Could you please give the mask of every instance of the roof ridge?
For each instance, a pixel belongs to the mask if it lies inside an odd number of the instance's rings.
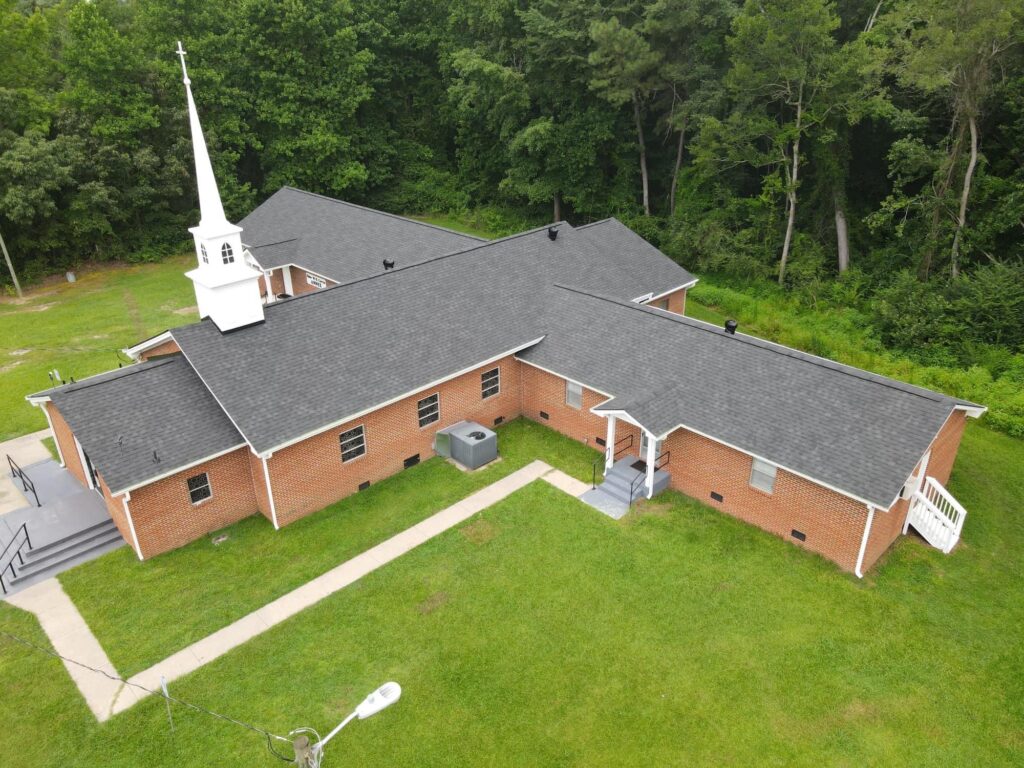
[[[951,396],[901,381],[864,369],[805,352],[783,344],[747,334],[732,334],[734,340],[822,368],[833,371],[935,402],[952,401],[957,400]],[[556,284],[555,287],[591,298],[608,302],[626,309],[638,310],[648,315],[676,322],[696,330],[713,333],[721,339],[724,331],[716,325],[682,315],[671,313],[633,302],[625,302],[609,297],[592,293],[566,285]]]
[[[520,237],[536,234],[542,231],[546,232],[549,227],[565,225],[569,226],[572,232],[573,228],[565,220],[552,224],[548,224],[493,240],[482,241],[463,249],[440,254],[436,256],[375,274],[345,282],[340,282],[322,289],[274,301],[264,307],[265,311],[270,308],[279,305],[284,305],[300,299],[307,299],[328,294],[334,290],[381,278],[390,274],[394,274],[452,257],[468,253],[472,251],[507,242]]]
[[[582,230],[617,220],[615,216],[605,217],[605,218],[582,225],[576,226],[575,229],[578,230]]]
[[[251,245],[245,246],[251,249],[256,249],[261,248],[297,241],[302,239],[300,235],[295,237],[287,238],[282,240],[266,243],[258,245]]]
[[[488,242],[483,238],[441,226],[380,210],[342,200],[288,185],[284,185],[279,189],[285,189],[320,198],[327,201],[400,220],[464,237],[482,242]]]

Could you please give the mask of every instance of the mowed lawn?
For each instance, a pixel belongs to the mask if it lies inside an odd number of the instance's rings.
[[[170,687],[173,693],[280,733],[308,724],[325,733],[377,684],[392,678],[404,685],[402,701],[369,721],[354,723],[331,744],[326,765],[372,766],[869,765],[1011,766],[1024,764],[1024,589],[1022,583],[1024,444],[973,425],[967,432],[951,488],[970,510],[961,546],[949,557],[906,537],[863,582],[839,571],[830,563],[672,492],[616,523],[539,481]],[[0,640],[0,676],[5,722],[0,741],[5,766],[268,766],[280,764],[250,731],[175,706],[172,735],[163,702],[154,698],[100,726],[93,721],[60,663]],[[39,640],[41,635],[30,617],[0,605],[1,626]],[[129,600],[132,582],[108,586]],[[265,570],[257,555],[249,563],[254,574]],[[168,614],[181,611],[169,593]]]
[[[127,266],[106,266],[83,272],[75,283],[53,280],[45,285],[29,287],[25,302],[7,298],[0,300],[0,441],[47,427],[43,413],[26,402],[24,396],[51,386],[47,373],[56,368],[66,380],[73,376],[76,380],[117,367],[119,360],[126,360],[118,351],[158,332],[198,319],[191,282],[182,274],[193,264],[194,256],[180,256],[155,264]]]

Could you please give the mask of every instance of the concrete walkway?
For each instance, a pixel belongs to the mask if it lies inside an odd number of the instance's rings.
[[[2,468],[0,472],[0,515],[34,504],[34,499],[27,498],[23,493],[21,482],[17,483],[12,479],[6,459],[9,454],[22,469],[52,457],[41,440],[51,436],[50,430],[46,429],[37,432],[0,442],[0,460]]]
[[[130,678],[127,682],[151,689],[159,689],[162,677],[170,682],[185,676],[420,545],[455,526],[541,477],[558,489],[577,497],[588,491],[590,487],[541,461],[535,461],[368,550]],[[113,667],[76,608],[56,580],[52,579],[22,591],[8,602],[36,615],[58,652],[115,675]],[[66,665],[96,718],[101,722],[129,708],[148,695],[143,691],[72,665]]]

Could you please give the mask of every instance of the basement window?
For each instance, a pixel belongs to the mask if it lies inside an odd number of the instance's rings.
[[[773,492],[776,476],[777,466],[753,457],[749,484],[755,488],[769,494]]]
[[[326,280],[316,275],[306,272],[306,280],[309,285],[315,288],[320,289],[326,288]]]
[[[417,407],[419,426],[424,427],[439,420],[439,394],[436,393],[428,397],[418,401]]]
[[[223,264],[229,264],[234,262],[234,256],[232,246],[226,242],[221,246],[221,253]]]
[[[344,432],[339,435],[342,461],[347,462],[366,454],[366,446],[364,429],[361,424],[360,426]]]
[[[482,399],[486,399],[500,393],[500,368],[495,368],[485,372],[481,376]]]
[[[578,383],[566,380],[566,390],[565,399],[566,405],[576,409],[581,409],[583,400],[583,387]]]
[[[212,492],[208,476],[205,472],[187,479],[187,484],[191,503],[195,505],[207,499],[211,498]]]

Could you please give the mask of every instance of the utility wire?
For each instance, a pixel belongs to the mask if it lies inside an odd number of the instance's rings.
[[[167,694],[160,690],[153,690],[79,661],[62,655],[57,652],[15,635],[1,628],[0,635],[26,647],[101,675],[113,681],[142,690],[149,694],[158,696],[170,702],[180,704],[195,711],[206,714],[218,719],[238,725],[251,731],[262,735],[266,738],[268,750],[276,757],[286,762],[292,763],[293,759],[280,753],[273,746],[273,740],[278,740],[291,744],[291,740],[282,736],[277,735],[257,726],[205,708],[201,706]]]

